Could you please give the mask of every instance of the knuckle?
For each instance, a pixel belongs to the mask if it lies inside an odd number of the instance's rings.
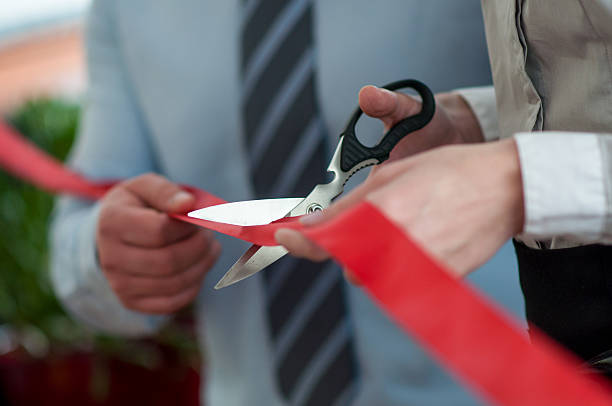
[[[164,234],[165,233],[161,232],[159,227],[154,227],[150,234],[149,235],[150,243],[157,247],[160,247],[165,245],[165,241]]]
[[[160,239],[165,240],[168,235],[170,235],[174,224],[171,218],[166,215],[162,213],[158,213],[159,220],[157,226],[157,230]]]
[[[206,253],[198,265],[198,271],[197,276],[199,280],[204,277],[207,273],[216,263],[220,255],[221,251],[220,244],[216,242],[214,242],[211,247]]]
[[[149,186],[156,184],[162,178],[158,175],[150,172],[148,173],[142,174],[127,180],[120,185],[127,189],[132,193],[139,195],[141,190],[146,187],[151,187]]]
[[[220,256],[222,251],[222,247],[220,243],[219,242],[215,240],[212,244],[213,246],[211,251],[212,251],[211,257],[215,260],[217,260]]]
[[[113,234],[113,228],[111,224],[110,225],[108,221],[104,221],[101,217],[98,223],[97,231],[98,235],[103,237],[107,237]]]
[[[314,260],[318,260],[320,256],[320,254],[319,249],[310,242],[308,241],[303,241],[306,246],[306,256]]]
[[[118,271],[118,264],[116,259],[116,256],[109,253],[105,250],[99,249],[98,259],[100,266],[104,271],[109,272],[114,272]]]
[[[211,251],[214,247],[214,245],[216,242],[212,235],[212,233],[208,230],[205,230],[198,232],[196,237],[197,245],[205,250]]]
[[[171,295],[177,295],[184,291],[185,289],[189,287],[189,281],[187,276],[183,273],[173,277],[166,282],[165,288],[166,294]]]
[[[174,296],[170,297],[168,297],[161,300],[158,306],[157,311],[161,312],[162,313],[173,313],[180,309],[180,302],[176,300]]]
[[[390,177],[394,174],[394,167],[391,165],[381,166],[373,175],[372,178],[376,181],[384,181]]]
[[[153,266],[157,271],[161,275],[170,275],[176,272],[177,264],[176,255],[171,249],[165,249],[160,251],[154,260]]]
[[[193,284],[193,276],[188,275],[184,273],[180,275],[175,283],[175,289],[173,293],[178,294],[179,294],[189,289]],[[200,273],[199,271],[198,274]]]
[[[99,260],[100,264],[100,266],[104,271],[108,272],[112,272],[116,270],[113,261],[111,260],[106,256],[100,256]]]
[[[128,296],[120,294],[116,294],[121,304],[126,308],[132,310],[139,310],[137,304],[138,303],[133,302]]]
[[[214,235],[212,231],[208,229],[202,229],[199,234],[200,234],[203,239],[208,243],[212,243],[216,241],[214,237]]]
[[[170,220],[167,216],[162,213],[156,213],[157,218],[155,220],[150,226],[150,237],[153,244],[160,246],[167,244],[170,227]]]
[[[120,182],[115,185],[105,194],[101,200],[102,204],[107,204],[116,200],[120,198],[126,191],[126,186],[129,181],[125,180]]]
[[[320,247],[309,241],[306,243],[308,244],[309,256],[313,260],[317,262],[321,262],[327,258],[327,253],[322,249]]]
[[[207,260],[202,263],[198,268],[198,271],[195,277],[190,283],[192,285],[195,283],[199,283],[205,277],[215,264],[216,258],[210,257],[212,258],[207,258]]]
[[[182,291],[184,287],[183,282],[180,278],[176,278],[166,284],[165,291],[166,294],[173,295],[180,294]]]
[[[188,304],[192,302],[197,295],[199,288],[195,287],[188,291],[182,292],[173,296],[169,297],[165,300],[165,306],[168,312],[175,312],[186,306]]]
[[[117,214],[115,206],[110,205],[103,205],[100,210],[97,228],[100,235],[105,236],[113,235],[115,231],[115,226]]]
[[[134,183],[132,184],[147,184],[158,181],[160,178],[160,176],[156,174],[151,172],[147,172],[134,178],[132,182]]]
[[[186,296],[178,298],[173,304],[174,310],[172,311],[177,311],[184,307],[188,304],[192,302],[194,300],[198,293],[199,289],[196,288],[189,292]]]
[[[176,184],[165,178],[159,178],[158,181],[159,181],[159,185],[160,193],[173,194],[180,190],[179,186]]]
[[[202,282],[214,265],[216,259],[215,259],[207,261],[200,269],[200,272],[198,273],[197,278],[193,284],[201,285]]]
[[[124,296],[122,293],[124,289],[124,287],[123,283],[116,278],[111,275],[107,275],[107,279],[110,286],[113,291],[120,297]]]

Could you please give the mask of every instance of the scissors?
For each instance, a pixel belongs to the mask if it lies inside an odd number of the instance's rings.
[[[327,170],[335,175],[330,183],[316,185],[306,198],[286,198],[253,200],[229,203],[204,208],[187,213],[190,217],[243,226],[268,224],[281,218],[305,215],[328,207],[334,199],[343,192],[344,186],[350,177],[363,168],[381,163],[388,159],[390,152],[403,137],[426,126],[432,120],[435,110],[434,97],[430,89],[424,84],[416,80],[410,79],[388,83],[383,88],[390,90],[397,90],[403,88],[412,88],[422,97],[422,109],[418,114],[406,118],[396,124],[385,134],[377,145],[370,147],[364,145],[356,138],[355,127],[363,112],[359,107],[353,113],[340,138]],[[215,289],[226,287],[249,277],[262,270],[287,254],[287,250],[281,246],[263,246],[252,245],[237,261],[216,284]]]

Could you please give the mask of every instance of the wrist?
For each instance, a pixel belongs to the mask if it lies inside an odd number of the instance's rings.
[[[514,139],[506,139],[501,141],[493,142],[489,144],[493,151],[490,155],[490,167],[499,169],[499,178],[496,183],[502,197],[503,204],[508,214],[507,219],[507,228],[510,232],[509,237],[513,236],[522,232],[524,224],[524,206],[523,185],[519,155],[517,146]]]
[[[456,135],[455,143],[470,143],[483,142],[485,138],[477,117],[473,110],[464,98],[457,92],[441,93],[436,95],[436,100],[440,108],[444,109],[455,129]]]

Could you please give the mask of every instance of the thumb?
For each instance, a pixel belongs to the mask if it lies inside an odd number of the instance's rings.
[[[275,232],[276,241],[283,246],[293,255],[297,257],[309,259],[315,261],[321,261],[327,259],[329,256],[327,252],[308,239],[304,234],[296,230],[286,229],[281,228]],[[305,226],[312,226],[329,221],[341,213],[359,202],[367,195],[369,188],[363,183],[346,196],[340,199],[324,210],[315,212],[309,215],[303,216],[300,220]]]
[[[385,126],[385,130],[389,129],[398,122],[407,117],[417,114],[421,109],[421,103],[412,97],[403,93],[396,92],[370,85],[362,88],[359,93],[359,104],[364,113],[371,117],[380,119]]]
[[[196,197],[184,190],[178,185],[161,176],[154,174],[144,174],[126,182],[126,187],[130,192],[138,197],[146,205],[162,212],[175,213],[180,213],[188,211],[194,207]]]

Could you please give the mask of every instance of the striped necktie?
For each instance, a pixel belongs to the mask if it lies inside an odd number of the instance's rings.
[[[243,12],[241,63],[243,79],[242,107],[246,140],[253,185],[258,197],[305,196],[314,185],[325,180],[326,137],[315,94],[315,57],[313,35],[313,8],[310,0],[246,0]],[[342,275],[338,267],[331,263],[316,263],[285,257],[271,266],[263,273],[264,277],[270,336],[279,391],[290,405],[348,405],[356,391],[356,364],[354,359],[351,324],[347,315]]]

